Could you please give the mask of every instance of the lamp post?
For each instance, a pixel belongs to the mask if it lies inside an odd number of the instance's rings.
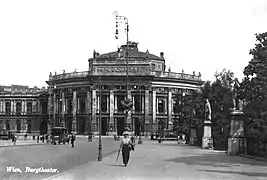
[[[102,161],[102,139],[101,135],[102,131],[101,130],[102,126],[101,111],[101,97],[102,93],[101,95],[102,87],[101,76],[99,76],[99,140],[98,155],[98,161]]]
[[[116,11],[112,14],[115,16],[116,24],[116,28],[115,37],[117,40],[119,36],[118,27],[118,23],[120,22],[122,23],[123,21],[126,27],[125,29],[127,38],[126,47],[127,45],[126,54],[126,97],[124,102],[127,102],[124,104],[128,105],[127,104],[129,105],[131,102],[131,101],[128,97],[128,66],[129,54],[128,56],[129,48],[129,42],[128,44],[129,39],[128,35],[129,29],[128,19],[124,16],[119,16],[117,11]],[[127,122],[129,110],[129,109],[130,108],[126,109],[125,114],[125,127],[127,127]]]

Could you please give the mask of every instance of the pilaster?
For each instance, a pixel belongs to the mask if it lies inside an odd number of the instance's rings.
[[[73,91],[73,104],[72,102],[73,106],[73,117],[72,126],[72,130],[73,134],[76,134],[77,133],[76,129],[77,130],[76,124],[76,120],[77,106],[77,95],[76,91]]]
[[[114,120],[114,91],[112,90],[110,90],[110,95],[109,100],[110,98],[109,105],[109,113],[110,111],[109,117],[110,121],[110,125],[112,125],[113,129],[112,128],[112,132],[114,132],[114,123],[115,125]]]
[[[117,113],[117,95],[114,95],[114,112]]]
[[[153,88],[152,95],[152,102],[153,100],[152,105],[153,105],[152,110],[152,124],[155,124],[156,122],[156,117],[157,109],[158,105],[157,107],[157,101],[156,92]]]
[[[96,91],[94,88],[92,91],[92,123],[91,127],[94,126],[92,129],[94,131],[96,131],[96,127],[97,129],[96,124],[96,102],[97,104],[96,100],[97,102]]]
[[[91,132],[91,120],[89,115],[91,106],[91,95],[90,91],[87,91],[87,99],[86,103],[87,101],[86,106],[86,112],[87,116],[85,126],[85,131],[90,132]]]
[[[54,109],[53,116],[53,122],[54,120],[53,124],[55,127],[56,123],[56,114],[57,110],[56,101],[56,95],[54,92],[53,99],[53,104],[54,104],[53,108],[54,106],[53,111]]]
[[[3,104],[3,111],[4,115],[6,111],[6,105],[5,107],[6,103],[4,99]]]
[[[173,110],[172,105],[172,90],[173,89],[169,88],[168,95],[168,125],[169,125],[172,120],[172,108]],[[166,126],[168,127],[170,126]]]
[[[62,93],[62,122],[61,123],[63,127],[66,127],[65,118],[65,95],[63,91]]]

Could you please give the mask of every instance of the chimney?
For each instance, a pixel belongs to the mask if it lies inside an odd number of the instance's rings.
[[[160,54],[160,58],[164,59],[164,53],[162,51]]]

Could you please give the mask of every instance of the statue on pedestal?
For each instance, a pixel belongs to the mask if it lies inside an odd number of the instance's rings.
[[[211,108],[208,98],[206,98],[205,111],[205,120],[211,120]]]
[[[238,93],[240,86],[240,85],[237,78],[235,78],[234,83],[233,90],[232,88],[233,92],[233,110],[242,110],[242,107],[243,103],[238,97]]]

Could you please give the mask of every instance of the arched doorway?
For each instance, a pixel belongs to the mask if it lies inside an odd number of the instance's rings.
[[[102,118],[101,125],[101,135],[107,135],[108,125],[107,117],[102,117],[101,120]]]
[[[115,118],[117,119],[117,135],[122,136],[124,131],[124,125],[125,121],[124,123],[125,118],[124,117]]]
[[[40,124],[39,131],[40,131],[40,135],[47,134],[47,123],[44,119]]]

